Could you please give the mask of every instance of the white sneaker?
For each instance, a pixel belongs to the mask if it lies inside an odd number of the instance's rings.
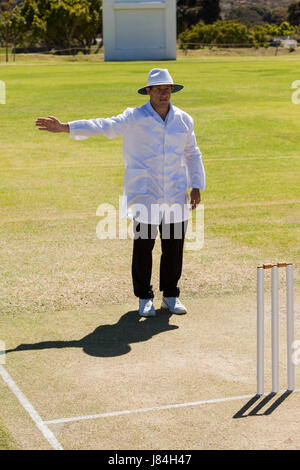
[[[139,315],[143,317],[152,317],[156,315],[156,311],[155,311],[152,298],[148,299],[139,299]]]
[[[177,314],[186,314],[187,310],[185,306],[181,303],[178,297],[163,297],[162,300],[161,308],[164,309],[168,310],[172,313]]]

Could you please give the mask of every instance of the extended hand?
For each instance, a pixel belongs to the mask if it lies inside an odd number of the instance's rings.
[[[69,125],[67,124],[62,123],[56,118],[52,116],[48,116],[48,118],[37,118],[35,125],[39,127],[39,130],[52,132],[54,133],[65,132],[69,132]]]
[[[191,190],[190,197],[190,201],[192,210],[196,208],[199,204],[201,200],[200,190],[198,188],[194,188]]]

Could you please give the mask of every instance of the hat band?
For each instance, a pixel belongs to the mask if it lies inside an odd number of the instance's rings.
[[[147,93],[146,88],[157,85],[171,85],[173,86],[172,93],[175,93],[183,89],[185,87],[182,85],[172,83],[168,84],[164,83],[158,84],[156,83],[152,85],[148,85],[139,89],[138,92],[138,93],[143,95],[147,95]]]

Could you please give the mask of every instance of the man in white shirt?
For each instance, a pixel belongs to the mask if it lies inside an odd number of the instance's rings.
[[[205,189],[205,174],[200,151],[197,145],[193,127],[193,119],[188,114],[171,104],[170,100],[171,94],[179,91],[184,87],[174,83],[167,69],[152,69],[149,74],[147,85],[137,90],[140,94],[149,96],[150,100],[144,105],[138,108],[128,108],[116,117],[71,121],[63,124],[56,117],[38,118],[35,122],[39,129],[51,132],[69,132],[71,139],[80,140],[93,136],[122,137],[125,169],[122,214],[134,220],[134,238],[132,262],[132,276],[134,292],[139,299],[139,315],[148,317],[156,314],[153,303],[154,294],[151,286],[152,262],[152,254],[158,227],[160,231],[162,251],[160,267],[160,289],[163,293],[162,307],[173,313],[186,313],[186,309],[180,301],[178,283],[181,276],[184,238],[189,216],[189,209],[195,209],[201,200],[200,191]],[[190,204],[187,193],[187,187],[191,188]]]

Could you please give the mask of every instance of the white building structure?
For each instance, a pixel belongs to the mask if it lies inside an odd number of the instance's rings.
[[[103,0],[103,29],[104,51],[104,61],[111,61],[150,60],[171,60],[176,59],[176,0],[154,0],[150,1],[140,0]]]
[[[288,38],[286,39],[281,40],[281,45],[286,48],[291,48],[289,49],[295,50],[298,45],[297,41],[293,39]]]

